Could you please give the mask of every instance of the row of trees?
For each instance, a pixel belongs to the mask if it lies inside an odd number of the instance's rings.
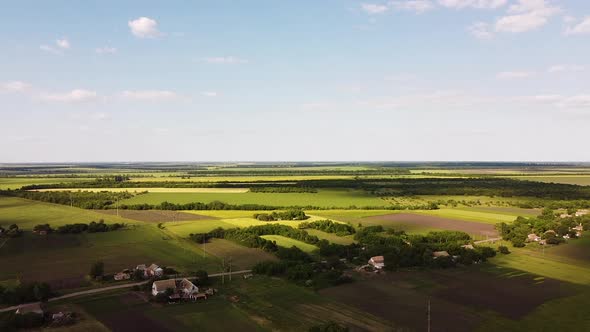
[[[299,224],[298,229],[314,229],[322,231],[329,233],[334,233],[338,236],[345,236],[353,234],[356,232],[353,226],[343,223],[334,222],[328,219],[326,220],[319,220],[311,222],[303,222]]]
[[[57,204],[68,205],[86,209],[105,209],[111,207],[116,204],[117,201],[133,197],[133,194],[126,192],[117,192],[105,191],[101,192],[79,191],[3,191],[0,194],[15,196],[23,198]]]
[[[257,213],[253,215],[254,218],[261,221],[267,221],[290,220],[305,220],[309,218],[302,209],[291,209],[283,212],[273,212],[269,214],[267,213]]]
[[[78,234],[84,232],[93,233],[102,232],[106,232],[118,230],[125,227],[124,223],[105,224],[103,219],[98,222],[93,221],[88,224],[82,223],[67,224],[60,226],[56,229],[54,229],[48,224],[41,224],[34,226],[33,231],[36,232],[42,232],[51,233],[55,231],[60,234]]]

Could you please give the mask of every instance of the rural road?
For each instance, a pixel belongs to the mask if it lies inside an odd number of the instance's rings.
[[[474,240],[474,244],[480,244],[489,242],[493,242],[497,241],[502,240],[502,237],[497,237],[493,238],[490,238],[485,240],[475,241]]]
[[[140,286],[148,283],[150,281],[148,280],[139,282],[131,283],[100,288],[77,292],[55,297],[48,299],[48,302],[51,302],[74,297],[88,295],[114,290],[134,287],[135,286]],[[214,277],[234,275],[239,274],[250,273],[252,270],[242,270],[238,271],[213,274],[210,274],[209,277]],[[21,306],[30,304],[34,303],[28,303],[26,304],[22,304],[0,309],[0,312],[4,312],[16,310]],[[186,277],[186,279],[195,279],[195,277]],[[175,278],[175,280],[180,280],[185,278]]]

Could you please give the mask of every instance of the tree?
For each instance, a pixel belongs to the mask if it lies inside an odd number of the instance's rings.
[[[92,264],[89,275],[93,278],[96,278],[100,276],[103,276],[104,272],[104,263],[101,261],[96,261],[96,262]]]
[[[498,249],[499,252],[503,254],[509,254],[510,252],[508,248],[509,247],[503,246],[499,246]]]
[[[209,277],[207,272],[203,270],[200,270],[195,273],[196,278],[197,278],[196,282],[198,286],[205,286],[209,285],[210,281],[209,282]]]

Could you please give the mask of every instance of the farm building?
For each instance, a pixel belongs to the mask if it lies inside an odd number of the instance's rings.
[[[120,272],[114,275],[114,280],[118,281],[125,280],[129,280],[131,276],[130,275],[129,273],[124,272]]]
[[[152,264],[144,270],[146,271],[144,272],[146,277],[159,277],[163,275],[163,269],[159,267],[159,266],[155,264]]]
[[[372,265],[375,269],[381,269],[385,266],[384,261],[384,257],[382,256],[374,256],[369,259],[368,264]]]
[[[460,246],[465,249],[474,250],[474,246],[470,244],[468,244]]]
[[[167,289],[172,289],[175,293],[177,289],[176,285],[176,281],[173,279],[169,279],[167,280],[162,280],[154,281],[152,287],[152,295],[157,296],[158,294],[165,293]]]
[[[529,242],[537,242],[541,240],[541,238],[535,234],[533,233],[529,234],[528,233],[527,240]]]
[[[152,286],[152,295],[156,296],[164,293],[169,289],[171,289],[173,293],[170,296],[171,299],[189,299],[193,300],[198,298],[199,288],[193,284],[189,279],[183,279],[178,282],[174,279],[169,279],[167,280],[163,280],[155,281]]]
[[[16,310],[16,314],[23,314],[21,315],[32,313],[43,315],[44,313],[40,305],[40,303],[33,303],[31,304],[22,305]]]
[[[586,209],[582,209],[584,210],[578,210],[575,214],[576,217],[578,217],[590,214],[590,210]]]
[[[436,251],[432,254],[434,259],[436,259],[440,257],[448,257],[450,256],[448,252],[446,251]]]

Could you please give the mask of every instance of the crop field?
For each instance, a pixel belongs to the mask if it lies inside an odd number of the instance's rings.
[[[513,177],[513,178],[521,180],[531,181],[535,181],[549,183],[573,184],[574,185],[590,186],[590,175],[547,175],[543,176],[531,176]]]
[[[516,214],[507,214],[503,212],[481,212],[476,210],[464,209],[456,209],[442,208],[444,209],[432,210],[420,210],[412,211],[412,213],[421,214],[440,217],[443,218],[455,219],[460,220],[478,223],[482,223],[494,225],[500,222],[511,222],[515,220],[518,215]]]
[[[309,244],[296,240],[278,235],[264,235],[260,237],[268,240],[273,241],[279,246],[289,248],[293,246],[297,247],[305,252],[311,252],[318,249],[316,246]]]
[[[133,205],[134,204],[159,204],[165,201],[180,204],[196,202],[208,203],[214,201],[219,201],[230,204],[255,204],[275,206],[308,206],[331,207],[368,206],[385,206],[389,204],[378,197],[369,194],[363,191],[353,190],[322,190],[317,193],[247,193],[231,193],[227,194],[221,193],[150,193],[136,196],[126,200],[121,201],[121,204]]]
[[[207,253],[217,257],[220,259],[225,259],[227,263],[231,262],[233,270],[248,269],[252,268],[256,264],[263,261],[278,261],[275,255],[264,251],[262,249],[250,248],[240,245],[228,240],[220,239],[213,239],[203,245],[202,244],[198,245],[201,249]]]
[[[35,225],[48,223],[53,227],[71,223],[88,223],[92,221],[98,221],[102,219],[107,223],[121,223],[134,224],[136,221],[112,215],[101,214],[91,210],[87,210],[61,205],[46,203],[18,198],[0,196],[0,225],[6,226],[15,223],[22,229],[31,230]]]
[[[319,239],[323,239],[327,240],[332,243],[344,245],[346,245],[356,242],[354,241],[354,237],[353,235],[345,236],[338,236],[332,233],[329,233],[314,229],[306,229],[307,233],[311,235],[317,236]]]
[[[27,185],[40,184],[49,184],[70,183],[77,182],[90,181],[93,179],[87,178],[73,178],[75,177],[65,178],[50,177],[44,178],[34,177],[30,178],[20,177],[14,177],[4,178],[0,177],[0,190],[12,189],[12,190],[20,188]]]
[[[539,280],[537,276],[507,269],[491,273],[473,268],[441,271],[418,272],[414,271],[391,273],[380,276],[368,276],[358,282],[321,290],[320,294],[341,303],[349,305],[395,323],[411,330],[420,330],[424,327],[425,313],[429,300],[431,304],[432,326],[441,331],[472,331],[500,318],[509,322],[517,321],[526,317],[537,309],[542,307],[549,301],[556,301],[576,295],[576,287],[559,281],[548,279]]]
[[[97,213],[112,216],[118,215],[123,218],[137,221],[158,223],[165,222],[190,221],[209,219],[216,219],[213,217],[191,213],[187,213],[178,211],[166,210],[97,210],[93,210]]]
[[[173,266],[180,270],[194,270],[212,268],[217,266],[217,258],[203,253],[197,245],[187,240],[178,239],[151,225],[136,225],[128,229],[104,233],[78,234],[50,234],[46,236],[40,236],[30,233],[25,233],[22,237],[9,239],[0,252],[0,261],[11,269],[0,269],[0,280],[9,280],[20,279],[24,281],[44,281],[48,282],[58,289],[63,288],[75,288],[84,284],[84,276],[88,273],[91,263],[97,260],[102,260],[105,264],[105,272],[112,273],[141,264],[149,264],[153,262],[163,266]]]
[[[457,230],[465,232],[469,234],[475,234],[485,236],[494,237],[498,235],[493,225],[466,221],[455,219],[451,219],[434,216],[409,213],[398,213],[394,214],[362,218],[363,225],[380,225],[393,228],[397,230],[404,230],[410,232],[424,233],[427,230]]]
[[[47,191],[78,191],[101,192],[107,191],[112,192],[121,192],[140,193],[144,192],[157,193],[245,193],[249,191],[249,188],[151,188],[147,187],[145,188],[64,188],[42,189],[34,190],[42,192]]]

